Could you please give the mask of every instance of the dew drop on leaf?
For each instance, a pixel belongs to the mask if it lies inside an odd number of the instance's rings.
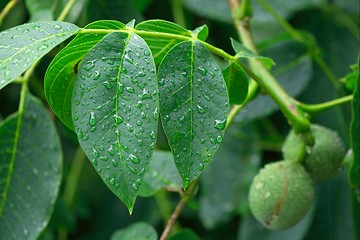
[[[92,156],[95,158],[97,158],[99,155],[98,151],[94,148],[93,149]]]
[[[215,123],[214,128],[221,130],[223,130],[225,128],[227,120],[225,119],[223,120],[215,120]]]
[[[156,137],[156,133],[153,131],[151,131],[150,135],[152,139],[155,139]]]
[[[133,154],[129,154],[129,157],[132,163],[133,161],[134,164],[138,164],[140,161],[140,159],[134,155]]]
[[[126,90],[130,93],[134,93],[135,91],[133,87],[126,87]]]
[[[96,125],[97,121],[95,117],[95,113],[93,112],[90,113],[90,118],[89,122],[90,126],[92,126]]]

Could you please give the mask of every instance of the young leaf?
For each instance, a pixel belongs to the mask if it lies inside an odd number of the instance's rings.
[[[111,238],[111,240],[126,240],[124,239],[133,240],[156,240],[158,239],[158,235],[154,228],[150,225],[148,223],[142,222],[138,222],[131,225],[124,229],[119,230],[114,233]]]
[[[246,99],[247,95],[248,83],[248,79],[246,74],[243,70],[238,64],[234,62],[230,62],[229,66],[225,69],[222,72],[223,75],[226,83],[229,94],[229,100],[231,104],[241,104]]]
[[[57,54],[50,64],[45,74],[44,85],[44,91],[48,102],[54,112],[61,121],[68,127],[73,130],[74,128],[71,116],[71,107],[72,91],[78,68],[87,52],[103,38],[106,34],[83,34],[77,36],[64,48]],[[103,20],[88,24],[85,28],[88,29],[121,29],[125,27],[125,24],[115,21]]]
[[[0,33],[0,89],[7,85],[15,78],[19,76],[24,72],[35,62],[59,44],[77,32],[79,28],[71,23],[61,22],[57,22],[40,22],[24,24],[7,30]]]
[[[143,182],[139,190],[139,196],[148,197],[153,195],[162,188],[171,189],[175,191],[181,191],[182,181],[176,168],[173,157],[171,152],[159,151],[154,151],[147,171],[144,176]]]
[[[199,41],[187,41],[178,44],[169,51],[162,62],[159,68],[158,78],[159,84],[161,117],[163,126],[173,153],[176,165],[183,180],[184,189],[203,171],[217,149],[222,139],[229,109],[228,96],[224,79],[220,70],[205,47]]]
[[[136,30],[149,31],[157,32],[162,33],[168,33],[185,36],[192,37],[192,32],[174,23],[163,20],[149,20],[140,23],[136,26]],[[151,50],[156,64],[160,64],[165,55],[170,49],[181,41],[177,39],[167,39],[159,37],[153,38],[155,37],[147,37],[143,37],[149,46]]]
[[[199,27],[198,26],[195,30],[191,31],[197,36],[197,38],[203,41],[207,41],[206,40],[208,36],[209,32],[207,25],[203,25]]]
[[[72,106],[72,113],[75,128],[80,144],[98,173],[109,188],[113,192],[125,203],[131,212],[142,180],[152,154],[156,138],[158,115],[158,90],[155,72],[155,67],[150,50],[143,39],[134,33],[130,35],[126,33],[115,32],[107,35],[97,45],[93,47],[83,60],[74,87]]]
[[[31,96],[27,92],[23,114],[15,114],[7,118],[0,126],[0,227],[1,239],[35,239],[46,226],[49,220],[58,191],[61,182],[62,154],[60,143],[55,127],[46,110],[39,100]]]
[[[259,60],[269,69],[271,69],[271,67],[275,65],[275,63],[271,58],[260,56],[252,52],[240,43],[232,38],[231,39],[231,43],[233,48],[236,53],[235,57],[240,58],[255,58]]]

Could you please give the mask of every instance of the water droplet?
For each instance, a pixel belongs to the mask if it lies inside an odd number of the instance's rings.
[[[161,78],[160,80],[159,78],[158,84],[159,82],[159,86],[164,86],[165,82],[165,78]]]
[[[222,136],[220,134],[219,137],[218,135],[216,139],[217,143],[220,143],[222,140]]]
[[[133,87],[126,87],[126,90],[130,93],[134,93],[135,91]]]
[[[103,86],[108,89],[111,89],[113,86],[110,82],[106,81],[104,83],[103,81]]]
[[[204,97],[207,101],[211,101],[211,99],[208,95],[204,95]]]
[[[134,129],[128,122],[126,125],[129,132],[133,132],[134,130]]]
[[[138,142],[139,146],[142,146],[143,144],[143,140],[139,139]]]
[[[140,159],[134,155],[133,154],[129,154],[129,157],[131,161],[135,164],[138,164],[140,161]]]
[[[140,120],[135,123],[139,126],[143,125],[142,124],[142,120],[141,122]]]
[[[98,165],[98,161],[96,159],[92,159],[91,161],[94,166],[97,166]]]
[[[143,89],[141,97],[142,101],[143,100],[151,98],[151,95],[149,94],[147,89]]]
[[[116,123],[119,124],[123,122],[124,120],[121,116],[117,115],[113,115],[113,117]]]
[[[149,56],[150,54],[150,52],[146,50],[144,50],[144,54],[145,56]]]
[[[142,179],[137,179],[136,182],[139,186],[140,185],[142,184]]]
[[[158,120],[159,113],[158,112],[158,108],[155,108],[154,113],[153,111],[153,116],[154,120]]]
[[[81,128],[79,128],[77,132],[78,138],[82,138],[83,137],[83,133]]]
[[[199,170],[202,171],[204,170],[204,165],[201,163],[199,163]]]
[[[221,130],[222,130],[224,129],[226,125],[227,119],[223,119],[225,120],[215,120],[215,123],[214,128]]]
[[[53,27],[57,30],[61,30],[62,28],[62,26],[57,24]]]
[[[107,161],[108,159],[108,157],[105,157],[103,156],[99,158],[103,161]]]
[[[213,144],[216,144],[216,140],[215,142],[214,138],[210,138],[210,142]]]
[[[205,69],[203,68],[205,67],[199,66],[198,69],[200,73],[202,76],[206,76],[207,70]]]
[[[156,133],[153,131],[151,131],[150,135],[152,139],[155,139],[156,137]]]
[[[115,184],[115,179],[113,178],[110,180],[110,184],[113,185]]]
[[[198,105],[197,104],[197,109],[199,113],[205,113],[206,112],[205,109]]]
[[[126,165],[126,166],[130,171],[131,172],[135,174],[137,174],[137,171],[131,166],[127,164]]]
[[[111,145],[108,150],[108,151],[111,156],[115,154],[114,153],[113,145]]]
[[[145,168],[142,168],[138,174],[138,176],[140,176],[144,175],[145,171]]]
[[[114,159],[111,160],[113,161],[111,161],[113,166],[116,167],[118,166],[118,162]]]
[[[99,155],[98,151],[94,148],[93,149],[92,156],[95,158],[97,158]]]
[[[202,139],[200,140],[201,144],[204,144],[206,141],[206,139]]]
[[[91,127],[90,131],[93,132],[97,131],[96,130],[96,127]]]
[[[48,48],[48,44],[44,44],[40,45],[37,49],[38,51],[42,51]]]
[[[90,118],[89,123],[92,127],[93,126],[97,123],[97,121],[95,117],[95,113],[93,112],[90,113]]]
[[[138,190],[138,186],[134,183],[133,185],[132,183],[132,187],[136,192]]]
[[[78,121],[79,117],[77,114],[75,117],[74,115],[74,121]]]

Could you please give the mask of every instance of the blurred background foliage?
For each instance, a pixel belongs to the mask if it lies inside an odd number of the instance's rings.
[[[347,181],[346,168],[334,179],[320,183],[316,188],[316,203],[304,220],[290,230],[279,232],[272,232],[265,229],[253,219],[248,209],[247,192],[252,179],[260,167],[269,162],[282,159],[281,146],[290,128],[282,114],[269,97],[260,92],[236,117],[236,121],[228,132],[219,150],[201,177],[198,193],[182,213],[175,227],[173,239],[222,239],[237,240],[260,239],[270,240],[293,239],[323,239],[332,240],[355,239],[353,217],[360,216],[358,209],[352,207],[352,196]],[[304,0],[300,1],[268,0],[267,4],[296,29],[307,32],[313,40],[312,44],[295,40],[284,29],[260,0],[252,1],[254,12],[250,24],[261,55],[274,59],[276,65],[272,70],[276,78],[291,95],[305,103],[319,103],[352,93],[339,79],[351,71],[350,66],[358,62],[360,4],[358,0]],[[179,199],[179,194],[164,190],[158,191],[162,184],[154,182],[141,192],[144,197],[138,197],[133,215],[129,216],[127,209],[105,186],[88,161],[80,161],[84,156],[79,152],[75,135],[53,116],[61,138],[64,155],[63,184],[49,225],[39,239],[82,239],[86,240],[109,239],[115,231],[140,221],[151,224],[160,234]],[[176,22],[190,30],[206,23],[209,28],[209,42],[231,53],[230,37],[238,39],[236,31],[232,24],[228,1],[222,0],[78,0],[65,20],[82,27],[90,22],[101,19],[110,19],[127,22],[133,19],[139,22],[145,19],[163,19]],[[2,22],[0,31],[29,21],[55,20],[68,0],[18,0],[15,6]],[[350,103],[326,111],[313,118],[312,122],[337,130],[349,148],[349,129],[351,117]],[[0,120],[17,110],[20,87],[11,83],[0,94]],[[30,82],[30,90],[46,103],[43,92],[43,77],[49,63],[63,44],[44,57]],[[157,150],[169,150],[165,137],[160,128]],[[179,187],[179,181],[174,170],[174,175],[166,176],[174,188]],[[75,189],[74,197],[68,196],[65,192],[70,187]],[[153,166],[155,170],[170,169],[174,167],[170,166]],[[171,159],[171,155],[160,152],[158,158]],[[8,1],[0,0],[0,9],[4,8]],[[219,66],[226,66],[219,60]]]

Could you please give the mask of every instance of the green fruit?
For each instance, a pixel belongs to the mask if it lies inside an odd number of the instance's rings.
[[[249,197],[250,208],[255,218],[266,227],[273,230],[283,230],[291,227],[301,220],[311,207],[314,193],[314,188],[312,180],[301,164],[295,162],[285,161],[268,164],[262,169],[254,179],[250,188]]]
[[[342,165],[343,159],[345,155],[346,151],[343,143],[337,132],[319,125],[311,125],[311,130],[314,137],[315,141],[314,145],[309,149],[308,153],[303,162],[302,162],[305,168],[309,173],[313,180],[318,181],[328,179],[332,177],[337,174]],[[298,155],[299,147],[302,143],[301,135],[296,135],[292,130],[288,136],[283,146],[283,155],[285,159],[291,161],[296,160],[296,156]]]

